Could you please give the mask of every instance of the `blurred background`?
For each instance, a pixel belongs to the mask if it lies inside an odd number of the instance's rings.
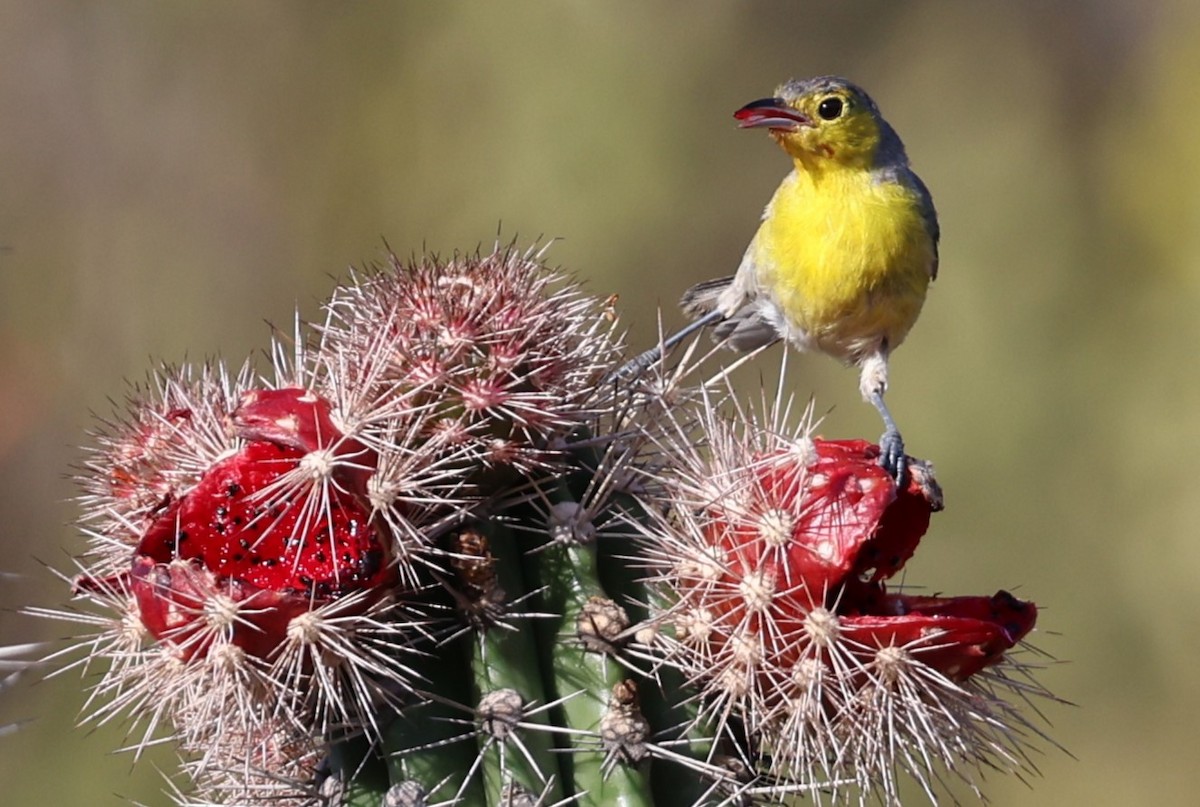
[[[1060,660],[1039,679],[1075,707],[1043,703],[1047,732],[1077,758],[1042,743],[1041,778],[992,777],[985,790],[995,805],[1190,805],[1200,802],[1200,497],[1192,480],[1200,450],[1200,91],[1200,6],[1190,0],[1074,3],[845,2],[828,9],[807,3],[544,3],[0,2],[0,377],[0,644],[51,638],[63,629],[15,614],[22,605],[62,603],[68,591],[45,567],[65,568],[78,546],[69,473],[94,411],[103,414],[156,362],[223,356],[237,363],[268,343],[268,321],[287,325],[296,307],[311,316],[345,268],[381,258],[384,238],[399,253],[489,249],[494,240],[560,238],[547,257],[582,277],[599,296],[614,293],[637,349],[654,339],[658,305],[669,328],[682,322],[674,301],[688,284],[733,270],[787,161],[762,133],[736,130],[730,113],[790,76],[843,73],[866,86],[907,142],[912,160],[933,191],[943,224],[942,269],[921,321],[893,361],[891,403],[913,453],[934,460],[949,502],[907,570],[907,581],[937,592],[988,594],[1005,587],[1043,607],[1034,644]],[[0,791],[9,805],[166,805],[156,767],[171,757],[112,755],[122,732],[73,728],[84,697],[72,673],[0,696],[0,724],[29,720],[20,732],[0,738]],[[814,395],[826,435],[878,437],[877,415],[859,400],[855,373],[815,356],[792,362],[791,385],[802,399]],[[773,354],[744,383],[779,366]]]

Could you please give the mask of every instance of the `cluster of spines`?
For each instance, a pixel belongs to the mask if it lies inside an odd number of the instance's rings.
[[[807,418],[790,430],[782,425],[780,405],[769,406],[765,418],[730,417],[706,394],[690,407],[680,407],[655,438],[659,453],[675,459],[658,469],[641,520],[630,522],[641,532],[641,556],[657,610],[635,655],[683,676],[695,693],[696,715],[692,729],[713,737],[709,761],[726,752],[738,758],[739,794],[751,800],[803,795],[817,802],[898,801],[900,774],[908,774],[934,802],[947,774],[974,789],[984,770],[1035,771],[1025,747],[1042,732],[1010,706],[1007,698],[1051,697],[1027,677],[1027,668],[1009,653],[1033,626],[1037,608],[1002,591],[993,597],[919,597],[887,592],[885,583],[910,557],[942,497],[927,465],[915,463],[908,488],[902,490],[876,465],[874,447],[858,442],[813,440]]]
[[[404,265],[392,254],[387,271],[356,275],[335,291],[320,330],[321,352],[346,365],[346,355],[365,362],[356,372],[368,378],[381,394],[351,393],[358,400],[345,408],[367,418],[396,395],[407,396],[426,413],[429,436],[447,445],[458,446],[470,463],[529,471],[553,465],[554,451],[550,438],[565,435],[604,410],[606,386],[599,383],[621,354],[614,319],[597,300],[551,272],[527,270],[541,259],[540,251],[519,252],[509,249],[466,260],[439,261],[436,257],[422,257]]]

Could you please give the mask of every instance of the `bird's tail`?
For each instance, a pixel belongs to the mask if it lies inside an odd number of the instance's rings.
[[[735,351],[746,352],[771,344],[781,337],[774,325],[764,319],[759,305],[752,299],[743,299],[732,313],[721,312],[717,307],[721,297],[736,279],[735,275],[701,282],[687,290],[681,300],[681,307],[695,322],[713,326],[713,336],[714,340]]]
[[[606,380],[637,377],[648,367],[662,359],[664,353],[700,329],[714,326],[714,338],[736,349],[745,350],[771,343],[779,336],[760,319],[752,305],[743,306],[731,319],[717,308],[718,299],[734,281],[736,276],[728,276],[702,282],[688,289],[681,298],[680,306],[693,321],[688,326],[666,338],[657,346],[646,351],[623,365]],[[744,332],[753,331],[753,339],[746,340]]]
[[[720,295],[735,281],[732,275],[702,282],[691,287],[683,295],[680,302],[682,310],[692,319],[698,318],[715,310]]]

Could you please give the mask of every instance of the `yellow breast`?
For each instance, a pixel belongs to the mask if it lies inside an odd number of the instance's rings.
[[[884,337],[893,349],[902,341],[920,312],[928,285],[935,247],[922,215],[919,194],[902,184],[875,182],[867,170],[829,170],[816,177],[800,169],[787,177],[776,192],[751,249],[760,293],[770,295],[790,326],[802,332],[821,349],[847,360],[853,360]]]

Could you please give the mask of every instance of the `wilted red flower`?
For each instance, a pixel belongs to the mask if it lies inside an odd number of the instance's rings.
[[[878,463],[878,447],[862,441],[827,441],[724,420],[706,398],[698,414],[710,446],[696,449],[689,427],[657,441],[666,467],[645,502],[654,518],[642,541],[655,585],[666,606],[655,622],[664,629],[643,652],[677,667],[703,690],[701,724],[713,726],[758,766],[757,778],[745,785],[746,792],[785,794],[832,787],[833,801],[853,798],[839,782],[894,800],[897,768],[907,770],[928,790],[937,766],[970,780],[970,771],[985,765],[1021,767],[1020,739],[1027,724],[989,690],[1007,679],[991,670],[1011,663],[1006,655],[1033,629],[1037,608],[1002,591],[992,597],[920,597],[887,590],[888,581],[909,561],[942,501],[930,467],[913,459],[907,486],[902,491]]]
[[[213,733],[242,738],[323,735],[338,725],[377,731],[375,708],[398,697],[409,674],[403,663],[415,628],[423,620],[404,602],[394,536],[372,504],[372,484],[380,455],[355,435],[345,434],[335,422],[331,403],[314,391],[298,388],[247,390],[247,372],[232,383],[224,372],[206,371],[193,383],[177,373],[158,386],[166,394],[137,402],[131,416],[111,427],[86,476],[95,564],[81,564],[74,591],[100,611],[42,612],[98,628],[100,632],[79,642],[96,661],[107,657],[112,664],[96,687],[95,719],[107,720],[122,712],[155,726],[172,722],[185,753],[200,752],[189,767],[198,782],[218,782],[220,769],[249,768],[262,749],[228,741],[212,742]],[[219,749],[241,749],[242,759],[225,758]],[[152,741],[149,728],[137,747]]]
[[[127,585],[137,603],[141,622],[154,638],[172,642],[186,659],[208,650],[214,640],[227,641],[264,660],[283,642],[290,620],[327,602],[364,590],[386,596],[397,574],[367,510],[366,478],[374,471],[374,454],[359,442],[340,433],[328,419],[328,403],[302,390],[285,389],[248,392],[233,416],[235,436],[250,440],[233,454],[211,465],[191,488],[164,503],[134,549]],[[87,591],[98,583],[83,574],[76,586]]]
[[[297,325],[293,340],[275,339],[266,377],[247,364],[232,374],[220,363],[161,370],[130,396],[124,413],[102,424],[79,476],[88,551],[77,563],[72,607],[30,611],[81,625],[84,633],[54,659],[80,657],[66,666],[105,666],[88,702],[89,719],[102,722],[128,717],[145,732],[132,745],[138,751],[172,730],[199,798],[221,803],[302,803],[313,782],[300,782],[337,737],[360,734],[379,741],[382,722],[411,691],[414,674],[406,665],[431,620],[414,603],[418,589],[450,570],[441,536],[505,489],[496,484],[525,483],[517,472],[558,466],[566,439],[610,405],[613,389],[598,383],[620,357],[620,338],[604,304],[541,262],[540,252],[497,249],[493,254],[421,259],[355,274],[333,293],[323,325]],[[285,759],[299,748],[303,761]]]

